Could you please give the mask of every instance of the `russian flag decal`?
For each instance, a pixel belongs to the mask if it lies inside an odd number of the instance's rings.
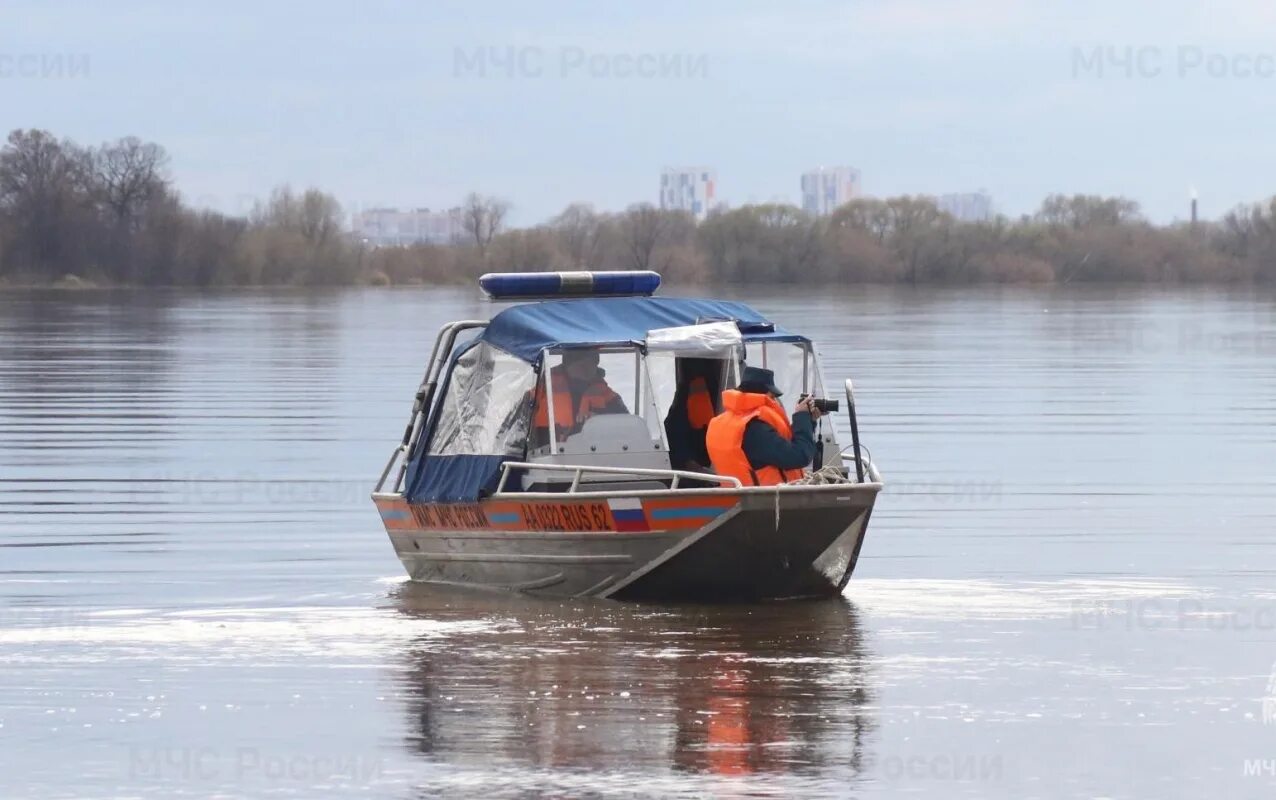
[[[649,531],[650,527],[643,510],[641,500],[637,498],[609,498],[608,503],[611,510],[616,530],[622,532]]]

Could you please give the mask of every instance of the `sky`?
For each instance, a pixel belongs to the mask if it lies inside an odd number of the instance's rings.
[[[170,154],[172,179],[189,203],[242,214],[276,185],[319,186],[353,212],[378,206],[447,208],[473,190],[509,200],[514,225],[536,225],[575,201],[608,211],[658,199],[659,173],[666,166],[707,165],[717,170],[719,196],[735,207],[750,202],[799,202],[799,174],[819,166],[850,165],[862,171],[864,192],[874,196],[987,190],[1000,213],[1030,214],[1050,192],[1130,196],[1157,222],[1185,218],[1193,190],[1207,219],[1276,193],[1276,4],[1268,0],[1072,0],[939,0],[547,2],[380,2],[84,2],[0,0],[0,126],[44,129],[87,145],[131,135],[162,144]]]

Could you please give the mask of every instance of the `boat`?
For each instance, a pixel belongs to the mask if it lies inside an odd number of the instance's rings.
[[[819,421],[815,461],[801,480],[776,486],[752,486],[687,460],[683,438],[670,435],[670,408],[679,406],[691,371],[698,370],[716,408],[722,391],[737,384],[744,364],[772,369],[787,407],[802,393],[827,399],[815,342],[782,327],[748,305],[734,301],[659,296],[660,274],[648,271],[489,273],[478,282],[490,299],[505,306],[486,320],[460,320],[443,326],[436,338],[402,438],[386,464],[371,495],[396,553],[412,581],[480,587],[549,596],[652,602],[749,602],[838,597],[855,569],[882,480],[866,446],[860,443],[852,381],[843,384],[850,443],[844,446],[830,412]],[[613,395],[613,408],[573,421],[554,400],[560,371],[583,359],[595,364]]]

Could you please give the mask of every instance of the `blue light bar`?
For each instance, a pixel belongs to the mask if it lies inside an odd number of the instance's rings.
[[[518,273],[486,273],[479,278],[480,287],[492,300],[521,300],[584,297],[652,296],[660,286],[661,276],[653,271],[574,271],[568,272]]]

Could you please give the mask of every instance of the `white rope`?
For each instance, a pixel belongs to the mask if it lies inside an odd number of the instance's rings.
[[[818,485],[849,484],[854,482],[835,465],[828,465],[818,470],[811,472],[796,480],[791,482],[791,485]]]
[[[855,483],[835,465],[830,465],[804,475],[800,478],[782,485],[825,485],[848,484]],[[775,530],[779,532],[781,510],[779,485],[776,485],[774,495],[775,521]]]

